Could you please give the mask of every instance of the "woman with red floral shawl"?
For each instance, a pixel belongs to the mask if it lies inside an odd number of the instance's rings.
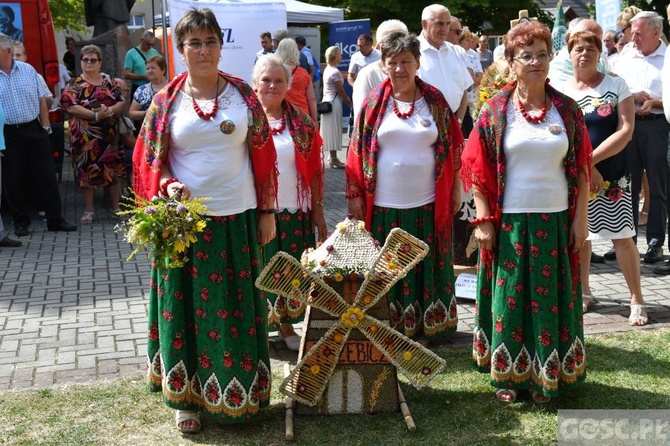
[[[321,156],[322,140],[314,121],[299,108],[289,103],[285,98],[292,81],[291,72],[278,56],[268,55],[257,60],[252,75],[254,89],[269,121],[277,153],[279,177],[278,192],[277,237],[263,248],[262,256],[267,263],[277,252],[282,251],[289,253],[299,260],[304,250],[315,245],[315,227],[320,241],[326,241],[327,229],[323,209],[323,164]],[[291,324],[303,321],[305,306],[301,301],[267,293],[268,302],[268,322],[271,330],[278,330],[290,350],[298,351],[300,341]]]
[[[543,24],[532,22],[517,25],[508,32],[505,57],[516,80],[509,83],[483,106],[464,152],[461,175],[466,188],[472,187],[477,213],[475,236],[481,245],[473,350],[473,358],[480,371],[489,373],[499,401],[513,402],[519,390],[529,390],[535,403],[546,403],[560,391],[569,390],[585,379],[585,354],[583,340],[581,288],[579,278],[579,251],[588,234],[586,224],[591,158],[591,146],[581,110],[574,101],[553,89],[547,81],[552,44],[551,33]]]
[[[455,331],[458,322],[454,292],[454,274],[450,241],[451,223],[460,195],[460,182],[457,174],[463,142],[463,137],[457,122],[441,92],[416,77],[420,56],[420,44],[416,36],[396,32],[382,42],[382,58],[390,77],[371,92],[363,103],[352,135],[346,167],[349,212],[356,218],[364,221],[375,239],[383,243],[391,229],[400,227],[426,242],[430,247],[429,255],[390,292],[390,319],[392,325],[409,337],[430,341]]]
[[[201,426],[200,414],[225,423],[241,423],[254,419],[270,399],[270,367],[267,334],[267,302],[254,284],[261,267],[260,246],[270,241],[275,233],[276,154],[269,125],[257,97],[246,83],[217,69],[222,47],[221,29],[212,11],[206,8],[189,10],[175,27],[174,34],[179,51],[189,71],[177,77],[155,96],[143,124],[134,153],[134,183],[137,193],[150,200],[154,195],[212,197],[206,202],[211,213],[204,232],[188,251],[188,262],[184,268],[165,269],[164,259],[156,258],[153,263],[149,297],[148,381],[150,391],[162,392],[165,403],[176,410],[176,425],[183,432],[197,432]]]

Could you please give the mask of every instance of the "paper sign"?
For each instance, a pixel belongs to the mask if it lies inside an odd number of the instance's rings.
[[[456,297],[473,300],[477,299],[476,298],[477,284],[477,276],[474,274],[462,273],[457,276],[455,283],[455,293]]]

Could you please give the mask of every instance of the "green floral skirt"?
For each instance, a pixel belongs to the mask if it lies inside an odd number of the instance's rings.
[[[148,382],[150,391],[163,393],[165,403],[171,408],[196,411],[224,423],[241,423],[253,419],[263,407],[269,404],[271,379],[267,332],[267,304],[261,292],[253,285],[260,272],[260,256],[257,240],[256,210],[250,210],[233,216],[208,218],[205,230],[188,250],[189,262],[181,269],[157,269],[154,261],[149,297]]]
[[[458,323],[457,309],[454,293],[454,272],[450,249],[445,252],[440,252],[434,230],[434,204],[430,204],[410,209],[398,209],[374,206],[372,221],[372,236],[383,245],[389,232],[397,226],[427,243],[430,248],[428,255],[402,280],[397,283],[389,293],[390,317],[391,325],[407,336],[414,339],[422,338],[426,340],[437,339],[455,331]]]
[[[283,251],[290,254],[299,261],[302,254],[307,248],[315,246],[315,237],[311,221],[311,212],[304,212],[299,210],[293,213],[285,210],[277,214],[277,220],[276,237],[261,249],[264,265],[278,252]],[[298,300],[270,293],[265,293],[268,304],[268,323],[271,331],[279,330],[280,323],[295,323],[300,322],[304,319],[305,304]]]
[[[478,290],[473,348],[473,359],[479,371],[490,374],[492,386],[499,388],[535,390],[549,397],[556,397],[560,391],[572,389],[586,378],[583,338],[581,285],[573,290],[568,252],[569,229],[568,212],[554,213],[503,214],[501,225],[496,235],[497,239],[496,258],[493,263],[493,278],[487,278],[484,268],[480,268],[478,275]]]

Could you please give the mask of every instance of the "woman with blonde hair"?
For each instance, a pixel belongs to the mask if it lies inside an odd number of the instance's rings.
[[[289,66],[291,71],[291,80],[290,87],[286,93],[286,100],[293,105],[299,108],[306,114],[311,117],[314,122],[318,123],[318,117],[316,109],[316,99],[313,85],[310,74],[303,68],[299,66],[299,51],[296,42],[290,38],[284,38],[279,44],[274,53],[281,61]]]
[[[323,73],[324,92],[323,101],[330,101],[332,104],[332,112],[322,115],[321,128],[321,132],[324,142],[324,149],[330,153],[329,164],[330,168],[344,168],[344,164],[337,157],[337,151],[341,149],[342,141],[342,102],[346,103],[349,107],[353,106],[343,86],[344,79],[338,68],[338,66],[342,59],[341,50],[336,46],[332,46],[326,49],[325,54],[327,65]]]

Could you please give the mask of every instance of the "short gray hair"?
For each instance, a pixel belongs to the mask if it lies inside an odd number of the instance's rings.
[[[424,8],[422,12],[421,20],[431,21],[435,19],[438,15],[445,12],[451,15],[449,9],[444,6],[440,4],[433,4]]]
[[[401,32],[407,34],[409,33],[407,26],[402,21],[395,19],[391,19],[383,22],[379,25],[376,31],[375,37],[378,44],[381,44],[381,42],[384,38],[392,33],[397,32]]]
[[[284,29],[279,29],[274,32],[272,39],[273,38],[275,40],[279,40],[280,41],[287,38],[290,38],[291,36],[288,30]]]
[[[275,50],[275,55],[281,59],[283,63],[286,63],[292,66],[295,66],[299,64],[300,52],[298,48],[297,43],[291,38],[283,38],[280,42]]]
[[[642,11],[637,14],[630,20],[630,24],[634,23],[642,19],[647,19],[646,27],[650,29],[658,29],[663,33],[663,19],[660,15],[655,12],[649,11]]]
[[[252,73],[252,82],[253,86],[257,88],[259,83],[261,73],[266,69],[272,67],[280,67],[283,71],[285,75],[288,87],[291,83],[291,70],[279,57],[274,54],[269,54],[263,56],[259,58],[254,66]]]
[[[12,48],[13,50],[14,45],[14,41],[8,36],[4,34],[0,33],[0,47],[5,48],[3,49]]]

